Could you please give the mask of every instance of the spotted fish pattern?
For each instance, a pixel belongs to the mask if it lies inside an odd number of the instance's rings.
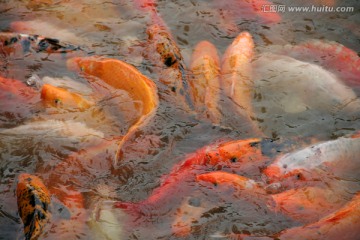
[[[18,211],[24,225],[24,232],[26,240],[34,240],[39,238],[43,231],[44,227],[48,221],[50,219],[51,215],[49,211],[50,201],[50,196],[49,192],[39,177],[29,174],[23,173],[18,176],[18,182],[16,191],[17,199]]]

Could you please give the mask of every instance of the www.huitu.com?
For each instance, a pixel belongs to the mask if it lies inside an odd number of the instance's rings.
[[[323,13],[332,12],[354,12],[354,7],[346,6],[340,7],[324,6],[326,5],[321,6],[317,6],[313,5],[309,6],[295,6],[277,5],[273,4],[271,5],[263,5],[262,7],[262,11],[265,12],[300,12],[307,12],[309,13],[313,12],[318,13],[325,12]]]

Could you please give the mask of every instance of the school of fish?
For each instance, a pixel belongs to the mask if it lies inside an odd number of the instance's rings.
[[[251,31],[239,31],[221,58],[217,46],[204,39],[194,47],[188,66],[170,30],[158,12],[155,0],[134,0],[133,7],[149,18],[145,29],[147,41],[141,44],[141,55],[152,67],[158,79],[153,79],[131,64],[122,60],[93,54],[90,47],[81,46],[79,37],[68,32],[61,32],[67,41],[60,41],[51,33],[36,34],[46,24],[35,21],[21,21],[12,23],[12,32],[0,32],[0,63],[9,62],[15,58],[41,54],[65,60],[65,68],[78,76],[82,82],[65,77],[33,75],[22,81],[0,72],[0,120],[7,123],[0,126],[0,136],[9,136],[15,139],[30,137],[34,143],[42,143],[49,149],[52,142],[67,149],[66,153],[52,153],[62,157],[61,161],[55,161],[34,167],[34,171],[16,174],[16,188],[17,210],[23,226],[19,235],[26,239],[54,239],[54,231],[57,239],[83,239],[83,232],[90,232],[95,239],[131,239],[146,238],[149,231],[158,232],[171,239],[200,239],[209,230],[211,239],[359,239],[360,232],[360,130],[356,124],[360,116],[360,100],[354,88],[360,86],[360,58],[356,52],[338,43],[325,40],[308,40],[300,44],[274,47],[271,51],[258,53]],[[224,106],[246,126],[251,137],[220,138],[178,159],[166,175],[161,173],[157,185],[151,186],[147,198],[135,201],[131,197],[124,199],[117,197],[115,184],[123,181],[119,175],[129,171],[127,167],[133,152],[144,153],[146,146],[161,147],[160,141],[148,132],[154,128],[161,134],[167,130],[158,124],[163,112],[161,106],[170,107],[188,117],[225,131],[231,128],[225,121]],[[282,19],[279,13],[264,14],[260,6],[272,4],[266,0],[256,1],[237,1],[239,5],[250,11],[249,15],[264,24],[278,24]],[[92,180],[99,176],[113,175],[116,179],[93,184]],[[30,7],[49,5],[47,1],[27,1]],[[236,16],[229,14],[222,24],[233,30],[231,19]],[[110,125],[115,129],[110,135],[101,131]],[[92,184],[99,194],[84,190]],[[316,137],[311,134],[315,127],[321,132]],[[336,1],[320,1],[332,6],[336,5]],[[216,5],[226,8],[224,3],[216,0]],[[323,115],[322,122],[313,116]],[[81,149],[74,148],[74,144],[81,144]],[[105,32],[107,27],[98,25]],[[102,193],[110,197],[98,197]]]

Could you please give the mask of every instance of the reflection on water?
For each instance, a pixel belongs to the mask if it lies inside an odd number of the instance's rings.
[[[242,192],[228,186],[215,187],[210,184],[201,187],[194,181],[181,181],[164,203],[147,208],[142,216],[111,208],[113,201],[140,202],[149,197],[154,189],[161,186],[164,176],[179,162],[198,149],[215,141],[259,137],[253,129],[254,122],[265,136],[273,139],[263,144],[263,153],[268,157],[261,167],[265,167],[283,152],[292,151],[321,140],[327,140],[358,131],[360,107],[358,97],[360,93],[358,54],[360,50],[359,5],[358,1],[303,1],[287,0],[285,6],[301,6],[331,4],[354,7],[355,11],[346,13],[311,13],[286,11],[279,14],[259,12],[247,1],[160,1],[156,2],[135,0],[131,1],[51,1],[39,0],[35,1],[0,1],[0,31],[40,35],[65,43],[79,46],[81,50],[57,54],[32,51],[24,53],[20,45],[9,56],[4,54],[4,45],[0,45],[0,211],[0,239],[14,239],[23,236],[22,224],[18,215],[15,192],[17,175],[22,172],[35,173],[42,178],[54,195],[55,200],[77,211],[79,216],[67,222],[55,213],[45,239],[63,238],[98,239],[105,237],[144,238],[176,239],[188,236],[192,238],[209,238],[233,233],[267,235],[301,224],[298,220],[274,211],[275,207],[267,198],[245,199]],[[197,117],[195,113],[185,108],[179,100],[172,101],[174,94],[165,87],[169,70],[151,59],[154,49],[148,46],[146,31],[153,21],[151,11],[153,6],[167,26],[183,57],[185,79],[191,76],[190,62],[194,47],[205,39],[215,45],[221,58],[227,48],[241,31],[247,31],[252,35],[255,45],[255,60],[251,63],[254,87],[250,94],[253,110],[251,118],[238,115],[238,105],[222,94],[216,110],[224,117],[216,125]],[[141,115],[135,109],[136,104],[124,90],[115,90],[92,79],[90,85],[84,77],[68,68],[67,61],[71,57],[98,55],[122,60],[133,65],[142,73],[154,81],[159,89],[160,105],[151,121],[139,129],[125,145],[126,153],[117,167],[112,165],[119,139]],[[37,76],[41,81],[83,96],[95,104],[80,111],[72,109],[45,106],[40,99],[40,90],[25,83],[33,76]],[[247,172],[234,167],[222,167],[223,171],[243,174],[260,181],[262,177],[258,169],[246,168]],[[322,47],[300,44],[315,39]],[[346,195],[340,202],[347,202],[352,198]],[[195,169],[204,172],[216,169]]]

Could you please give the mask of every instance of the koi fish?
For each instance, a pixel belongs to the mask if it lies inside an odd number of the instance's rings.
[[[147,30],[148,38],[148,49],[145,58],[149,59],[156,67],[155,69],[159,76],[159,80],[167,87],[162,92],[161,97],[171,96],[170,102],[174,102],[175,99],[177,105],[181,104],[184,109],[188,111],[188,105],[191,105],[191,101],[188,99],[187,90],[188,79],[187,79],[185,71],[185,64],[183,63],[183,59],[179,49],[169,32],[167,31],[166,27],[159,24],[154,24],[149,26]]]
[[[189,86],[191,90],[191,95],[195,108],[198,113],[211,120],[214,124],[219,124],[221,119],[221,114],[219,110],[220,86],[220,62],[217,51],[215,46],[209,42],[203,41],[197,44],[192,55],[190,70],[191,70],[193,74],[191,79],[189,81]]]
[[[40,101],[40,97],[36,90],[28,86],[19,80],[13,79],[4,78],[0,76],[0,107],[1,123],[3,120],[6,124],[11,123],[15,123],[20,120],[20,121],[29,116],[36,111],[35,104]]]
[[[10,33],[2,32],[0,35],[0,52],[6,56],[10,55],[20,49],[22,50],[22,55],[31,52],[36,52],[57,53],[65,53],[79,50],[81,49],[77,46],[61,42],[57,39],[50,38],[37,35],[33,35],[14,33]]]
[[[25,239],[38,239],[44,231],[45,226],[51,217],[51,213],[49,212],[50,198],[50,194],[48,190],[43,183],[41,179],[36,176],[24,173],[19,175],[17,187],[16,192],[17,198],[17,202],[19,214],[23,222],[24,226]]]
[[[359,224],[360,220],[360,194],[358,193],[353,199],[341,208],[334,212],[322,218],[318,221],[304,226],[296,227],[285,230],[276,236],[277,239],[325,239],[332,240],[343,239],[354,240],[358,239],[360,232]]]
[[[216,171],[214,172],[207,173],[201,174],[196,176],[196,180],[199,181],[204,181],[209,182],[215,185],[228,183],[242,190],[251,190],[258,193],[263,194],[265,194],[265,191],[261,184],[254,181],[254,180],[246,178],[246,177],[235,174],[220,171]]]
[[[182,201],[182,197],[180,197],[175,193],[182,192],[183,197],[195,187],[193,183],[196,178],[196,174],[203,172],[207,169],[222,165],[230,165],[238,161],[240,164],[247,161],[259,153],[260,150],[256,146],[260,139],[249,139],[247,140],[241,140],[222,143],[218,145],[214,145],[210,147],[206,147],[191,155],[185,160],[177,166],[174,167],[168,175],[163,177],[163,181],[159,187],[153,190],[152,194],[146,199],[137,203],[115,202],[114,207],[122,209],[134,216],[140,217],[144,215],[159,214],[169,211],[180,201]]]
[[[334,73],[342,79],[345,83],[351,87],[359,86],[360,82],[359,78],[360,72],[360,58],[356,52],[339,43],[331,41],[313,39],[294,46],[292,45],[288,45],[276,51],[278,53],[285,54],[294,58],[297,59],[308,62],[311,62],[315,64],[319,64],[328,70]]]
[[[235,39],[225,52],[222,59],[221,74],[221,86],[226,96],[233,102],[237,112],[241,115],[246,117],[252,125],[255,131],[259,131],[257,126],[252,118],[254,114],[252,108],[252,97],[254,93],[251,62],[254,55],[254,43],[251,35],[247,32],[241,32]]]
[[[351,119],[357,117],[360,111],[360,101],[354,91],[333,74],[329,72],[317,65],[297,60],[291,57],[267,53],[268,54],[264,54],[253,62],[253,66],[256,71],[254,75],[256,92],[256,100],[253,101],[253,106],[257,119],[263,119],[262,123],[258,122],[265,134],[271,134],[275,132],[278,135],[300,135],[305,136],[314,133],[308,129],[315,129],[322,134],[328,134],[335,131],[333,122],[335,116],[342,119],[347,118]],[[357,124],[355,122],[346,124]],[[321,121],[318,120],[321,115]]]
[[[280,212],[300,222],[305,223],[309,223],[317,221],[321,218],[333,212],[341,207],[346,203],[344,198],[346,198],[344,193],[340,193],[338,188],[333,186],[318,187],[318,186],[313,187],[311,186],[295,189],[290,189],[286,191],[276,194],[271,195],[272,199],[274,203],[271,207],[272,210],[276,212]]]
[[[91,106],[95,104],[93,103],[88,100],[87,100],[80,95],[69,91],[63,88],[56,87],[48,84],[44,84],[42,87],[41,94],[41,98],[45,104],[51,106],[56,107],[60,107],[66,109],[77,109],[81,111],[83,111],[91,107]]]
[[[360,153],[360,138],[341,137],[337,139],[312,145],[303,149],[283,155],[276,160],[264,170],[264,173],[267,177],[269,183],[276,183],[279,190],[302,187],[324,182],[324,183],[336,180],[345,180],[350,183],[358,181],[357,173],[360,171],[360,162],[358,156]]]
[[[91,83],[90,79],[95,78],[106,83],[112,87],[124,90],[128,93],[135,103],[135,107],[137,111],[141,112],[141,116],[130,128],[127,133],[120,142],[114,163],[116,166],[118,159],[122,158],[123,145],[138,128],[145,125],[155,114],[158,104],[157,87],[152,81],[140,73],[137,69],[130,65],[119,60],[93,57],[87,58],[73,58],[68,63],[69,68],[75,67],[81,71],[89,81]]]

